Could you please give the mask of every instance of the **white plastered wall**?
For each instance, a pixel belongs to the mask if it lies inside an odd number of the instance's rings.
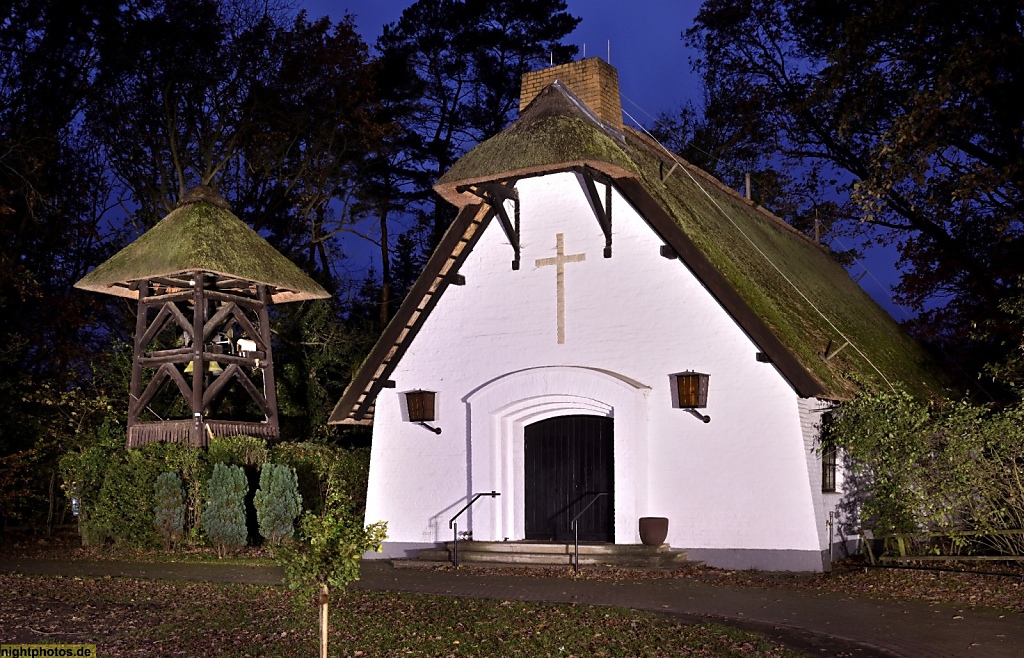
[[[823,552],[828,552],[830,542],[837,547],[841,555],[850,550],[857,543],[847,544],[851,540],[842,533],[842,522],[840,505],[844,496],[844,475],[842,450],[836,456],[835,491],[825,492],[822,488],[822,465],[820,437],[823,418],[828,411],[833,408],[835,403],[830,401],[809,398],[800,400],[801,423],[807,460],[809,487],[816,511],[819,534],[819,544]]]
[[[490,223],[461,269],[467,284],[448,288],[392,375],[396,388],[382,390],[376,404],[367,521],[388,520],[390,541],[414,543],[450,540],[448,520],[475,492],[498,490],[503,497],[478,501],[468,522],[475,539],[522,538],[521,430],[527,423],[565,413],[604,415],[615,418],[615,539],[621,543],[637,542],[636,519],[641,516],[667,516],[670,520],[669,544],[682,548],[818,551],[820,547],[816,507],[810,488],[799,398],[772,365],[756,361],[757,348],[683,263],[658,255],[662,241],[617,192],[613,198],[613,256],[603,259],[604,236],[575,174],[564,173],[519,181],[522,257],[519,271],[510,268],[513,250],[496,220]],[[707,424],[670,404],[669,374],[690,370],[711,374]],[[402,419],[402,392],[421,388],[438,392],[438,436]],[[556,267],[538,267],[537,260],[555,256],[556,234],[563,234],[564,254],[585,256],[564,265],[564,343],[557,343]]]

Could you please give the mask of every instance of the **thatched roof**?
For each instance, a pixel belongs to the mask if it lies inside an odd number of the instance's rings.
[[[543,91],[509,128],[466,153],[434,186],[441,195],[464,209],[438,249],[466,243],[465,233],[480,231],[471,224],[478,199],[468,188],[498,181],[509,185],[519,178],[586,167],[606,175],[705,285],[802,397],[848,399],[858,388],[885,389],[897,385],[915,394],[930,395],[943,389],[943,378],[926,351],[856,284],[823,247],[699,169],[670,154],[646,136],[629,128],[621,133],[602,122],[557,80]],[[332,415],[332,422],[365,422],[372,418],[373,400],[423,319],[409,323],[425,300],[414,290],[391,323],[402,331],[386,332],[359,371]],[[422,280],[434,282],[428,293],[435,297],[443,292],[444,281],[439,269],[451,255],[429,262]]]
[[[272,300],[277,303],[330,297],[329,293],[309,277],[231,212],[228,203],[209,187],[200,186],[187,193],[172,212],[136,240],[97,267],[75,284],[76,288],[136,299],[139,294],[129,286],[132,282],[196,271],[205,271],[269,286]]]
[[[463,184],[484,181],[522,178],[565,170],[574,166],[586,164],[609,176],[618,177],[635,175],[634,165],[625,149],[622,133],[605,125],[566,88],[557,81],[542,92],[524,111],[521,117],[501,133],[481,143],[460,159],[435,183],[435,190],[454,205],[461,206],[478,201],[478,197],[459,193],[456,188]]]

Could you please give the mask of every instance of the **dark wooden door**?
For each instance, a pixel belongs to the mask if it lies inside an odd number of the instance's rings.
[[[572,539],[571,520],[599,493],[605,493],[578,520],[580,541],[613,542],[614,479],[613,458],[613,418],[575,415],[555,417],[525,426],[525,531],[527,540],[554,540],[563,541]]]

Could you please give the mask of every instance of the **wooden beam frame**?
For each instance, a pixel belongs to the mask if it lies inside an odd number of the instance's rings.
[[[128,420],[130,446],[154,440],[187,440],[191,445],[206,446],[211,428],[234,428],[252,425],[259,436],[279,437],[279,429],[268,306],[272,303],[271,293],[265,285],[230,277],[221,277],[197,270],[182,280],[166,278],[134,282],[139,295],[134,344]],[[227,389],[236,380],[266,417],[266,422],[252,423],[210,417],[210,408]],[[168,380],[173,381],[188,405],[192,417],[142,422],[141,414]],[[252,340],[259,349],[244,355],[221,352],[219,346],[206,344],[226,323],[238,325],[245,338]],[[187,346],[162,349],[148,349],[154,340],[173,321],[191,340]],[[206,365],[215,361],[227,366],[222,373],[209,381]],[[246,370],[259,368],[262,372],[264,391],[260,390]],[[188,285],[190,289],[154,295],[153,290],[180,285]],[[186,301],[192,302],[192,319],[188,318],[178,305]],[[153,377],[143,386],[145,368],[156,368]],[[187,381],[181,368],[191,365],[191,383]],[[208,318],[208,311],[214,301],[221,306]],[[216,287],[220,279],[231,287],[226,291]]]
[[[612,258],[612,181],[601,173],[589,167],[580,167],[575,169],[582,179],[584,184],[584,191],[593,210],[597,220],[605,236],[604,258]],[[604,204],[602,205],[596,186],[595,181],[600,182],[606,186]]]
[[[459,187],[458,192],[468,192],[477,196],[487,203],[497,215],[500,224],[514,251],[514,256],[511,266],[513,270],[519,270],[521,261],[519,199],[518,193],[514,186],[515,180],[503,183],[483,183],[470,186]],[[515,224],[510,220],[504,206],[506,199],[514,202]]]

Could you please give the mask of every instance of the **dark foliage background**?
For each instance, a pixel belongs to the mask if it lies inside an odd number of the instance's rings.
[[[367,444],[366,431],[327,428],[325,421],[351,375],[403,297],[452,215],[430,190],[434,179],[470,146],[507,126],[518,104],[519,75],[554,56],[567,61],[576,51],[560,42],[578,23],[561,0],[415,2],[385,32],[372,56],[350,17],[314,19],[285,2],[241,0],[143,0],[129,4],[111,1],[4,0],[0,4],[0,205],[0,415],[0,529],[15,524],[44,530],[69,519],[58,463],[63,454],[104,451],[123,422],[130,363],[125,348],[134,327],[132,304],[72,290],[75,281],[162,218],[193,185],[211,184],[231,203],[234,212],[334,294],[330,301],[278,306],[273,315],[284,439],[354,446]],[[349,252],[377,254],[371,271]],[[109,456],[133,473],[131,454]]]

